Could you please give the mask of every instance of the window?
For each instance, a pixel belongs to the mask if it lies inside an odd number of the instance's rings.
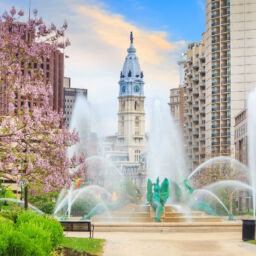
[[[138,110],[139,109],[139,105],[136,101],[134,105],[135,110]]]
[[[135,120],[135,127],[139,127],[139,117],[136,117]]]
[[[140,150],[135,150],[135,160],[137,163],[140,159],[140,154],[141,154]]]

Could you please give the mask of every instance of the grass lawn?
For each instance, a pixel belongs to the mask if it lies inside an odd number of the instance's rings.
[[[65,237],[61,245],[64,247],[70,248],[76,251],[81,252],[86,252],[93,255],[102,255],[103,251],[103,248],[105,241],[104,239],[85,238],[68,237]]]

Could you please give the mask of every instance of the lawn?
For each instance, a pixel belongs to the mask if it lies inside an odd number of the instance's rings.
[[[69,237],[65,237],[61,245],[66,248],[69,248],[77,252],[84,252],[88,253],[92,255],[96,255],[98,256],[102,255],[103,251],[103,248],[105,241],[104,239],[84,238]]]

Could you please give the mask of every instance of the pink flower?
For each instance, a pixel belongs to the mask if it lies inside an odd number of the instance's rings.
[[[14,6],[13,6],[11,10],[10,11],[11,16],[14,16],[16,14],[16,10]]]
[[[2,16],[5,20],[8,20],[10,17],[8,13],[6,12],[8,11],[5,11]]]
[[[24,16],[24,11],[20,10],[18,13],[18,14],[20,17]]]
[[[13,26],[17,21],[18,18],[24,15],[24,11],[19,11],[15,18],[16,10],[14,6],[9,13],[5,12],[2,16],[6,23],[1,27],[4,37],[0,37],[0,60],[1,64],[0,73],[0,78],[4,81],[5,91],[8,95],[8,107],[9,115],[0,119],[0,134],[4,136],[1,140],[1,148],[0,161],[2,164],[1,171],[5,173],[14,175],[17,180],[29,185],[36,182],[34,177],[36,177],[44,183],[44,190],[49,191],[70,184],[73,177],[69,173],[70,168],[79,168],[79,170],[86,171],[86,166],[81,166],[84,161],[84,156],[75,156],[70,159],[67,155],[67,148],[79,140],[77,132],[70,132],[66,129],[62,127],[63,114],[53,110],[50,103],[53,95],[52,84],[45,84],[43,70],[39,66],[57,50],[56,43],[62,37],[65,35],[64,31],[67,27],[67,23],[58,30],[53,23],[49,28],[44,23],[42,18],[38,19],[31,19],[22,26]],[[36,37],[29,43],[23,38],[28,29]],[[62,46],[66,48],[70,43],[68,39],[62,39],[63,43]],[[37,65],[37,69],[32,69],[35,62]],[[53,39],[48,41],[48,36]],[[27,66],[32,63],[32,68]],[[37,11],[33,14],[37,16]],[[9,31],[10,26],[13,29]],[[30,74],[24,71],[30,71]]]

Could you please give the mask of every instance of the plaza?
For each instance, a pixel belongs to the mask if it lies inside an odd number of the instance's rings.
[[[209,229],[205,231],[192,232],[188,229],[187,231],[177,232],[110,232],[95,232],[95,238],[102,238],[106,239],[103,256],[157,256],[155,255],[168,256],[172,255],[179,256],[251,256],[256,255],[256,246],[242,241],[241,236],[241,230],[225,232],[225,230],[219,231],[212,231]],[[67,235],[82,237],[85,235],[81,233],[68,233]]]

